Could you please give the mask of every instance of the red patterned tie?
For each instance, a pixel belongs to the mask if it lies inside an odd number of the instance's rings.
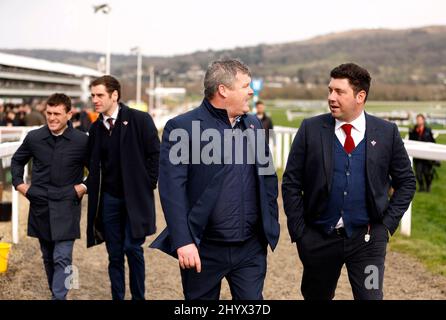
[[[353,126],[350,124],[346,124],[342,125],[342,129],[343,129],[346,135],[346,137],[344,145],[344,150],[349,154],[352,152],[355,147],[354,141],[351,135],[351,130]]]

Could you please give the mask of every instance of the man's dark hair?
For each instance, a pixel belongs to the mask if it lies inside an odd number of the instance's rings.
[[[258,100],[255,104],[255,106],[261,105],[265,105],[264,104],[262,100]]]
[[[356,96],[363,89],[366,93],[365,101],[367,100],[371,81],[371,76],[367,70],[353,63],[345,63],[347,64],[342,64],[334,68],[330,73],[331,78],[338,79],[348,79],[349,83],[353,90]]]
[[[66,113],[67,111],[68,113],[71,109],[71,105],[72,106],[70,97],[62,93],[54,93],[47,99],[46,104],[49,106],[53,106],[64,105]]]
[[[94,86],[103,85],[105,86],[107,93],[108,93],[110,97],[115,90],[118,92],[118,101],[120,100],[121,94],[121,86],[117,79],[109,75],[105,75],[94,80],[90,83],[90,88]]]

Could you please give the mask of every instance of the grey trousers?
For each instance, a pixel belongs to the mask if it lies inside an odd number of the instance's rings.
[[[49,288],[52,294],[52,300],[65,300],[69,289],[67,278],[71,275],[72,256],[74,240],[62,241],[48,241],[41,239],[39,239],[42,255],[44,265],[47,276]]]

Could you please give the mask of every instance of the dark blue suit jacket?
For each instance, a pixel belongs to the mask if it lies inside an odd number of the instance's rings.
[[[193,121],[198,121],[194,124],[199,127],[200,135],[204,130],[215,128],[215,119],[202,103],[198,108],[176,117],[168,121],[164,129],[160,153],[159,190],[161,202],[168,227],[157,237],[150,247],[159,249],[171,255],[176,257],[176,249],[187,244],[194,243],[198,246],[210,215],[221,191],[224,164],[205,164],[201,162],[197,164],[172,164],[169,160],[169,153],[172,147],[177,141],[169,141],[169,136],[174,129],[183,129],[188,138],[186,147],[189,152],[189,159],[192,160],[192,131]],[[257,175],[262,223],[265,236],[271,248],[274,249],[278,241],[280,229],[278,221],[278,208],[277,204],[278,188],[277,177],[274,170],[270,175]],[[262,129],[261,123],[256,116],[247,114],[242,117],[245,128]],[[256,157],[256,170],[269,165],[261,165]],[[201,142],[200,151],[207,142]],[[266,150],[269,155],[269,150],[266,144]]]
[[[301,237],[306,224],[310,224],[320,216],[326,209],[330,193],[334,166],[333,145],[335,141],[335,120],[329,113],[304,120],[301,125],[292,145],[282,183],[282,191],[284,207],[287,218],[289,232],[293,242]],[[368,213],[372,222],[383,223],[389,231],[393,234],[397,228],[400,220],[410,203],[415,193],[416,184],[410,161],[399,133],[397,126],[393,123],[365,114],[366,120],[366,132],[364,137],[366,145],[366,197]],[[393,194],[389,199],[389,190],[391,186],[394,190]]]

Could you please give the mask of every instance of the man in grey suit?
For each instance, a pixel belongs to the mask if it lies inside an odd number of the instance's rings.
[[[353,63],[347,63],[334,68],[330,74],[328,101],[330,113],[306,119],[302,123],[292,145],[282,183],[283,201],[291,240],[297,243],[298,252],[304,267],[301,288],[304,299],[333,299],[342,267],[345,263],[355,299],[382,299],[385,255],[389,235],[394,233],[415,192],[415,180],[409,159],[396,125],[365,113],[364,109],[370,86],[371,78],[367,70]],[[390,186],[394,191],[389,199]]]
[[[72,128],[69,121],[72,115],[70,98],[64,94],[56,93],[48,98],[46,111],[47,125],[35,130],[30,131],[14,155],[11,162],[12,182],[15,188],[30,201],[28,228],[28,235],[39,239],[44,264],[50,290],[54,300],[65,300],[70,286],[67,279],[73,269],[72,262],[72,255],[74,240],[80,237],[81,200],[86,191],[86,187],[82,183],[84,165],[86,161],[88,138],[86,134]],[[24,166],[32,159],[32,172],[31,185],[23,181]]]

